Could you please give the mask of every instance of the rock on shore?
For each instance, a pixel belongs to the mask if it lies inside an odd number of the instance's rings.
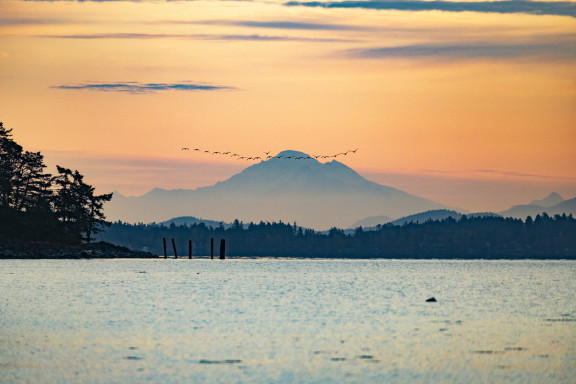
[[[102,258],[157,258],[158,256],[148,252],[138,251],[132,250],[128,248],[103,242],[89,244],[75,245],[76,246],[45,243],[4,244],[0,244],[0,259],[79,259]]]

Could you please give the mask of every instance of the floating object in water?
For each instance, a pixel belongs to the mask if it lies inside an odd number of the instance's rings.
[[[432,297],[428,299],[427,298],[426,302],[436,302],[438,301],[434,298],[436,297]]]

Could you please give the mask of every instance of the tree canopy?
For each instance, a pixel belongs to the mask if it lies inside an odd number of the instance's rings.
[[[106,221],[103,211],[103,204],[112,199],[112,194],[95,195],[95,188],[84,182],[84,176],[77,172],[57,165],[57,175],[46,174],[43,154],[39,152],[24,151],[23,147],[16,143],[12,136],[12,129],[7,129],[0,121],[0,243],[19,242],[52,242],[70,244],[92,241],[95,234],[110,223]]]
[[[244,224],[237,220],[228,229],[221,226],[213,228],[201,223],[189,225],[130,224],[116,222],[97,236],[105,241],[138,249],[144,249],[162,256],[162,238],[174,238],[180,255],[186,255],[188,240],[193,241],[194,255],[210,255],[210,238],[223,238],[227,240],[227,255],[232,256],[382,258],[456,258],[469,259],[561,258],[576,259],[576,220],[569,214],[551,216],[544,214],[525,220],[497,217],[463,217],[459,219],[449,218],[421,223],[408,223],[401,225],[386,224],[374,230],[365,230],[360,227],[350,234],[337,227],[323,233],[290,224],[265,222]]]

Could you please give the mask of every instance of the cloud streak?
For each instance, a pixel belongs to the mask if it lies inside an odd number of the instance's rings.
[[[150,39],[182,39],[205,40],[243,41],[279,42],[318,42],[322,43],[339,42],[352,42],[355,40],[339,39],[310,38],[283,36],[270,36],[254,34],[250,35],[221,35],[199,34],[156,34],[134,33],[101,33],[99,34],[80,34],[58,35],[38,35],[37,37],[47,38],[70,39],[141,39],[145,40]]]
[[[546,180],[550,179],[554,180],[567,181],[573,182],[576,181],[576,177],[570,177],[554,175],[540,174],[526,173],[510,171],[495,170],[489,169],[478,169],[477,172],[483,174],[495,175],[500,176],[509,176],[523,178],[533,178]]]
[[[536,58],[552,60],[576,60],[576,41],[561,41],[557,42],[545,43],[540,42],[532,43],[507,44],[491,43],[471,43],[423,44],[346,50],[345,56],[354,58],[375,59],[393,59],[397,58],[424,59],[428,58],[433,59],[463,60],[468,59],[488,59],[492,60],[522,58]]]
[[[289,1],[283,5],[288,6],[320,7],[325,8],[383,10],[416,11],[472,12],[509,14],[518,13],[536,15],[550,15],[576,17],[576,3],[563,1],[556,2],[542,1],[509,0],[501,1],[474,1],[470,2],[446,1],[398,1],[394,0],[386,1],[377,0],[371,1],[352,1],[347,0],[337,2],[329,1],[325,2],[315,1]]]
[[[4,18],[0,17],[0,27],[5,26],[13,26],[36,25],[43,25],[60,24],[64,24],[70,22],[63,19],[58,19],[48,18],[44,19],[34,18]]]
[[[300,22],[279,20],[265,21],[256,21],[246,20],[242,21],[220,20],[206,20],[204,21],[193,21],[189,22],[185,21],[173,21],[168,23],[183,24],[216,25],[223,26],[236,26],[252,28],[265,28],[270,29],[293,30],[322,31],[348,31],[367,30],[373,28],[341,24],[321,23]]]
[[[230,87],[201,84],[187,83],[150,83],[128,82],[102,83],[95,83],[91,82],[89,83],[54,86],[50,88],[66,90],[86,90],[110,92],[121,92],[133,94],[140,94],[151,93],[161,91],[206,91],[229,90],[234,88]]]

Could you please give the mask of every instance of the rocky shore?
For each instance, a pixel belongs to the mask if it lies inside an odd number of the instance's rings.
[[[158,256],[148,252],[138,251],[104,242],[78,245],[65,245],[46,243],[1,244],[0,245],[0,259],[81,259],[104,258],[158,258]]]

